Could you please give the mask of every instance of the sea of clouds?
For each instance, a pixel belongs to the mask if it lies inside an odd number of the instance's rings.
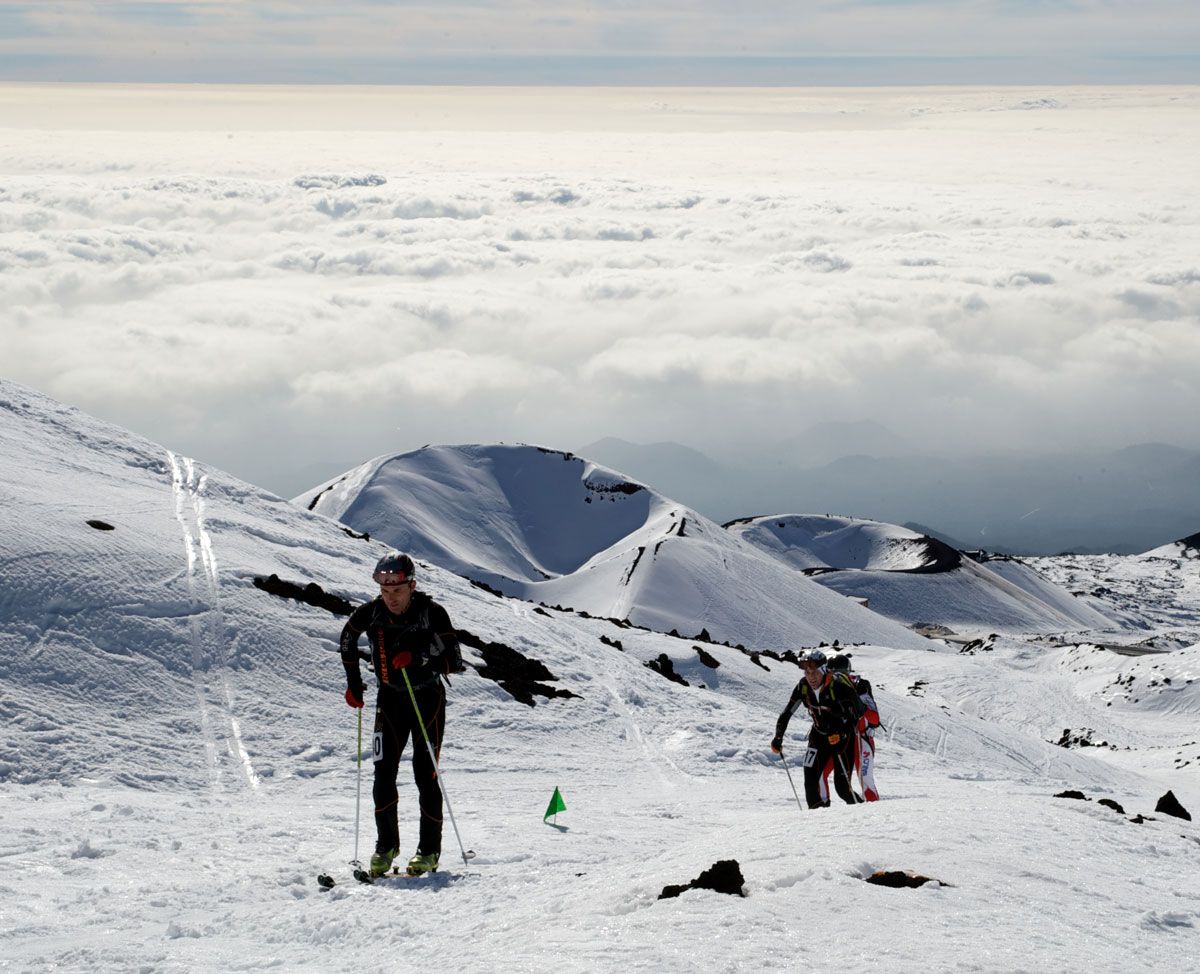
[[[530,440],[568,448],[607,434],[715,445],[761,445],[824,419],[873,417],[929,446],[981,449],[1104,446],[1156,439],[1195,445],[1194,416],[1200,413],[1200,93],[1193,89],[1038,89],[803,92],[561,91],[474,94],[470,91],[305,92],[301,90],[178,93],[7,88],[0,103],[0,330],[5,374],[289,494],[316,482],[315,467],[436,441]]]

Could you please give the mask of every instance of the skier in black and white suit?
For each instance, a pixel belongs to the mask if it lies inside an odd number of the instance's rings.
[[[802,703],[812,720],[804,766],[806,800],[810,808],[826,807],[830,804],[829,777],[833,773],[835,790],[846,803],[855,804],[858,800],[852,790],[848,775],[853,765],[855,750],[855,726],[860,705],[857,692],[846,675],[828,672],[826,655],[819,648],[805,652],[801,659],[804,676],[797,685],[777,722],[775,738],[771,741],[771,749],[776,753],[782,753],[784,735],[793,713]]]

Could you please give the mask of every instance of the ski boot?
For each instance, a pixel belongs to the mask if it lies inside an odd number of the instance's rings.
[[[418,876],[427,873],[437,871],[440,853],[436,852],[425,854],[418,853],[407,863],[407,876]]]
[[[377,850],[371,857],[369,872],[369,876],[373,879],[385,875],[391,868],[398,851],[397,849],[392,849],[388,850]]]

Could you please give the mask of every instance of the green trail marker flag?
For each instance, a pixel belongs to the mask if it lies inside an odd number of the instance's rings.
[[[566,806],[558,787],[556,786],[553,794],[543,818],[544,823],[551,815],[556,815],[558,812],[566,810]]]

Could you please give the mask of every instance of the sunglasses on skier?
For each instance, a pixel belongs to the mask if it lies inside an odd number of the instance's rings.
[[[393,588],[408,584],[412,581],[404,572],[378,572],[373,575],[374,581],[382,587],[387,588]]]

